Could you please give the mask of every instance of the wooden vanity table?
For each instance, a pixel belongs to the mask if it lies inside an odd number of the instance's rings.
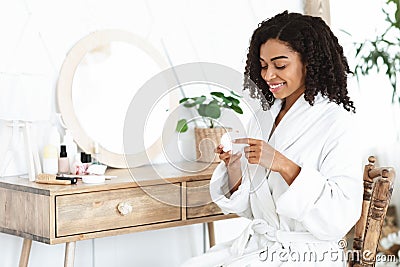
[[[27,266],[32,240],[48,244],[66,243],[64,267],[73,266],[74,260],[76,241],[156,229],[200,223],[208,223],[210,241],[210,245],[215,244],[213,221],[237,217],[232,214],[224,215],[221,211],[211,200],[208,186],[212,172],[216,166],[215,162],[209,166],[203,163],[188,163],[164,164],[127,169],[110,169],[106,174],[118,176],[101,184],[84,184],[80,181],[75,185],[48,185],[31,182],[24,178],[14,177],[0,178],[0,232],[22,237],[24,238],[19,266]]]

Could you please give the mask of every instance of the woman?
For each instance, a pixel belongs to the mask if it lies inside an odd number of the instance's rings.
[[[345,266],[346,257],[343,253],[343,245],[340,241],[357,221],[361,213],[363,188],[362,181],[362,165],[352,113],[356,110],[347,92],[347,74],[351,73],[346,59],[336,37],[321,18],[285,12],[261,23],[252,35],[245,70],[245,89],[250,91],[252,97],[260,99],[262,107],[249,127],[249,137],[236,139],[234,143],[247,145],[241,153],[224,152],[222,144],[217,147],[216,151],[222,161],[213,173],[210,190],[214,202],[218,204],[225,213],[235,213],[250,219],[251,223],[239,237],[229,242],[217,245],[204,254],[189,260],[184,266]]]

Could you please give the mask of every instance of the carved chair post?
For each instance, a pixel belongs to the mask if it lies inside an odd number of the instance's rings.
[[[378,244],[384,220],[391,197],[395,176],[394,169],[386,167],[376,168],[375,163],[376,159],[372,156],[368,158],[369,164],[365,165],[363,178],[364,182],[364,192],[361,217],[356,224],[353,243],[353,256],[348,265],[353,267],[361,266],[375,266],[376,257]]]

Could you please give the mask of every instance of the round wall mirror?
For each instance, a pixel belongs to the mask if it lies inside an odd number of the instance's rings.
[[[71,131],[75,141],[82,150],[88,153],[93,153],[96,143],[99,149],[99,161],[111,167],[120,168],[127,168],[123,152],[123,137],[124,119],[130,103],[136,92],[147,80],[168,67],[158,50],[145,40],[129,32],[118,30],[105,30],[92,33],[77,42],[67,55],[61,69],[57,87],[57,98],[58,106],[67,129]],[[145,148],[155,154],[161,152],[153,147],[161,136],[153,135]],[[145,151],[136,151],[138,157]],[[166,100],[164,105],[169,105],[170,101]],[[152,132],[161,134],[161,130]],[[139,159],[138,165],[143,164]]]

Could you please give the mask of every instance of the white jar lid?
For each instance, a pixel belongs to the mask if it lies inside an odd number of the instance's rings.
[[[82,182],[84,183],[93,184],[104,183],[105,181],[105,176],[103,175],[85,175],[83,176],[82,177]]]

